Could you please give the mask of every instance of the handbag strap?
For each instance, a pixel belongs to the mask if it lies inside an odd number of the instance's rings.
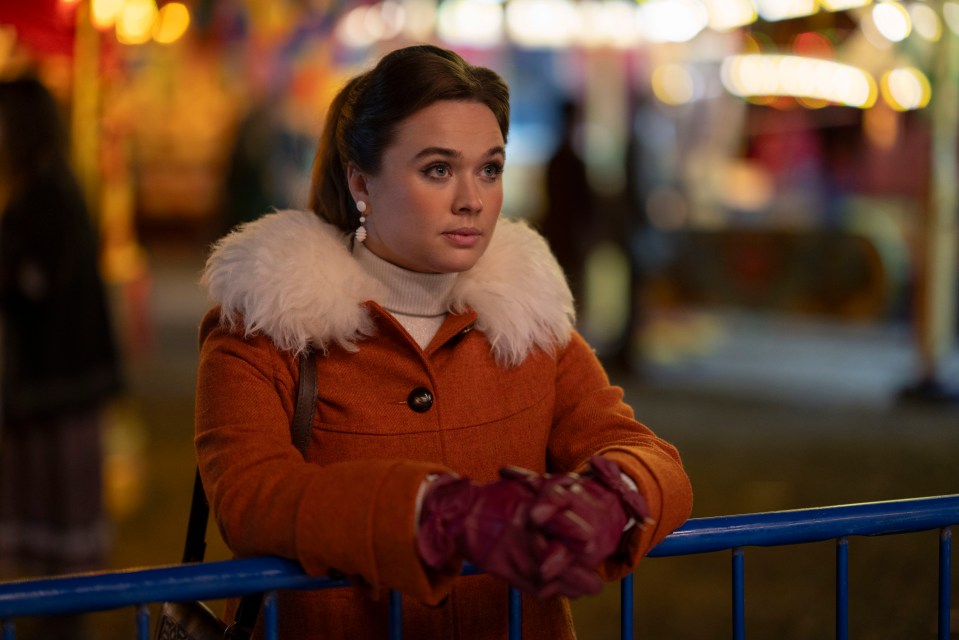
[[[299,375],[296,402],[293,419],[291,425],[292,439],[295,446],[305,457],[312,430],[312,421],[315,410],[318,389],[317,384],[317,367],[309,351],[303,351],[299,358]]]
[[[205,554],[206,544],[205,540],[209,510],[200,475],[199,468],[196,468],[192,499],[182,562],[189,563],[202,562]]]
[[[297,449],[305,456],[312,428],[312,421],[316,406],[317,390],[317,367],[311,351],[305,349],[298,357],[299,375],[295,407],[291,427],[291,438]],[[184,563],[200,562],[204,559],[206,544],[205,540],[209,513],[209,505],[204,491],[200,474],[197,467],[195,478],[183,558]],[[234,625],[230,625],[228,638],[248,638],[256,621],[262,599],[262,594],[253,594],[242,598],[236,613]]]

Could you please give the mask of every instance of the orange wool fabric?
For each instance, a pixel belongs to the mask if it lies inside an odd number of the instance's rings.
[[[286,640],[337,638],[360,640],[386,637],[386,588],[396,588],[404,594],[404,637],[427,639],[506,638],[506,584],[488,576],[458,577],[459,565],[439,574],[425,570],[416,553],[414,516],[417,492],[428,474],[453,472],[483,483],[495,479],[502,466],[515,465],[539,472],[583,470],[589,457],[598,453],[615,461],[636,483],[657,523],[628,533],[629,561],[608,563],[601,571],[609,581],[629,573],[650,548],[686,520],[691,510],[692,492],[677,451],[636,420],[620,389],[612,386],[590,347],[575,331],[567,344],[550,353],[537,348],[518,366],[505,367],[494,361],[486,334],[474,329],[475,313],[450,314],[431,344],[423,351],[390,315],[371,302],[366,304],[375,325],[374,334],[358,343],[355,352],[333,345],[315,358],[319,388],[312,437],[304,460],[291,442],[290,429],[298,372],[294,354],[279,350],[266,335],[248,335],[221,322],[219,309],[212,309],[202,323],[196,414],[196,448],[204,484],[224,540],[237,556],[275,555],[295,559],[311,574],[322,575],[333,568],[354,578],[358,586],[327,591],[280,594],[280,636]],[[524,639],[555,640],[574,637],[568,604],[562,597],[541,601],[524,597]],[[414,411],[409,400],[416,389],[428,389],[433,403],[423,412]]]

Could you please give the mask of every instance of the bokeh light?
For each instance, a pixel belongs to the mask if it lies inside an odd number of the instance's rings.
[[[568,0],[515,0],[506,6],[506,27],[511,39],[518,45],[534,48],[555,48],[569,46],[573,39],[574,34],[580,27],[577,10],[573,3]],[[476,27],[464,23],[464,28],[471,29]]]
[[[609,0],[605,2],[591,2],[578,4],[581,27],[576,35],[576,43],[585,46],[609,46],[626,49],[635,45],[638,37],[635,18],[636,6],[632,1]]]
[[[915,33],[926,40],[932,42],[936,42],[941,38],[942,32],[942,24],[936,11],[927,4],[920,2],[914,2],[909,5],[908,10]]]
[[[959,2],[952,0],[948,0],[942,4],[942,12],[943,18],[950,30],[959,36]]]
[[[834,56],[834,47],[831,41],[824,34],[817,32],[804,32],[795,36],[792,42],[792,50],[796,55],[810,57],[825,59],[832,59]]]
[[[874,25],[881,35],[892,42],[899,42],[905,39],[910,34],[912,26],[911,19],[908,11],[898,2],[891,1],[877,4],[872,8],[871,15]]]
[[[118,15],[122,9],[124,4],[124,0],[93,0],[91,4],[91,20],[94,26],[99,29],[107,29],[113,27],[116,21]]]
[[[651,75],[651,85],[654,95],[662,102],[669,105],[679,105],[689,103],[698,97],[702,91],[701,87],[702,82],[697,73],[687,65],[671,63],[662,65],[656,68]]]
[[[718,31],[727,31],[751,24],[757,20],[757,12],[755,6],[751,0],[706,0],[705,4],[708,15],[708,26],[712,29]]]
[[[503,33],[503,11],[500,4],[473,0],[449,0],[440,5],[437,16],[437,31],[441,38],[452,44],[485,47],[495,46],[501,41]]]
[[[756,54],[730,56],[724,60],[721,69],[721,80],[728,92],[741,97],[758,96],[784,96],[801,97],[825,100],[832,103],[863,108],[868,108],[874,104],[877,93],[875,82],[869,74],[858,68],[830,61],[796,56]]]
[[[764,20],[771,21],[778,21],[811,15],[817,12],[819,7],[817,0],[757,0],[757,5],[758,13]]]
[[[153,26],[158,10],[155,0],[126,0],[116,18],[116,32],[118,40],[124,44],[143,44],[151,39]]]
[[[190,25],[190,14],[188,9],[184,4],[177,2],[171,2],[159,8],[153,28],[152,36],[155,41],[162,44],[169,44],[175,42],[184,35]]]
[[[708,13],[706,7],[698,0],[650,0],[639,6],[637,18],[645,38],[652,42],[688,42],[697,36],[708,24]]]
[[[848,10],[866,6],[871,3],[872,0],[819,0],[819,3],[824,10],[831,12],[847,11]]]
[[[931,99],[931,85],[927,77],[918,69],[911,67],[892,69],[883,75],[880,82],[880,88],[884,99],[894,110],[903,111],[925,108]]]
[[[392,0],[387,1],[372,5],[362,5],[351,10],[341,19],[336,28],[336,34],[345,45],[355,48],[364,48],[382,40],[388,40],[396,37],[407,28],[407,7]]]

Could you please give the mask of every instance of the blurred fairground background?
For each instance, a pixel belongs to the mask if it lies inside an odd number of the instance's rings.
[[[114,568],[175,563],[179,560],[192,481],[192,419],[197,325],[207,304],[196,282],[210,243],[235,225],[276,208],[304,208],[313,152],[328,101],[346,79],[391,49],[417,42],[439,43],[500,72],[512,87],[513,118],[507,156],[505,214],[552,230],[557,248],[571,236],[576,242],[568,267],[581,297],[580,324],[643,421],[682,449],[696,493],[695,517],[953,493],[959,489],[956,219],[959,205],[959,1],[953,0],[262,0],[0,0],[0,76],[36,73],[57,95],[70,122],[74,164],[97,222],[129,384],[104,435]],[[853,545],[850,628],[857,639],[935,637],[935,535]],[[747,626],[751,637],[780,639],[832,637],[831,547],[759,552],[748,560]],[[648,560],[636,575],[641,638],[728,638],[728,557]],[[581,638],[616,638],[615,593],[576,603]],[[132,612],[102,614],[96,638],[132,637]],[[551,167],[560,156],[569,160],[569,178],[550,181]],[[229,557],[216,538],[207,557]],[[575,118],[564,138],[563,117]]]

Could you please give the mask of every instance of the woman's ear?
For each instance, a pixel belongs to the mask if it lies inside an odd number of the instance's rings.
[[[365,201],[369,199],[366,176],[353,162],[347,163],[346,171],[347,183],[354,201]]]

